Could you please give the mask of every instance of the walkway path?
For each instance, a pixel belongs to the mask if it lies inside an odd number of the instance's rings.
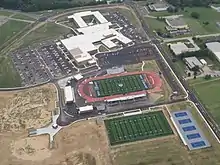
[[[51,146],[54,140],[54,136],[63,128],[60,126],[59,127],[56,123],[57,120],[59,116],[59,114],[57,115],[52,116],[52,123],[49,124],[49,126],[42,128],[41,128],[34,130],[29,131],[29,136],[36,136],[45,134],[49,134],[49,141]],[[53,128],[53,125],[57,125],[57,126],[57,128]]]
[[[13,20],[18,21],[29,23],[34,23],[35,21],[28,20],[20,19],[16,18],[8,17],[9,20]]]

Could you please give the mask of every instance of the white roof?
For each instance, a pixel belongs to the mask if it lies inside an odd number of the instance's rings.
[[[111,39],[112,38],[108,38],[101,41],[105,46],[107,46],[109,48],[113,48],[117,46]]]
[[[137,95],[125,96],[121,97],[105,100],[108,102],[119,101],[123,101],[132,99],[146,96],[146,93]]]
[[[189,42],[184,43],[184,42],[171,43],[167,45],[170,45],[170,49],[174,52],[175,55],[178,55],[185,52],[189,52],[201,50],[200,49],[194,42],[194,41],[189,39]],[[189,43],[193,45],[195,47],[190,48],[186,46],[188,45],[185,44]]]
[[[89,111],[93,110],[93,106],[91,105],[86,105],[88,106],[80,107],[79,106],[79,111],[82,112]]]
[[[108,22],[105,18],[99,11],[95,11],[94,13],[93,11],[93,14],[98,20],[101,24],[103,23],[107,23]]]
[[[92,64],[96,63],[96,60],[93,59],[87,62],[90,64]]]
[[[212,54],[216,54],[215,55],[219,62],[220,60],[220,43],[218,42],[212,42],[210,43],[206,43],[207,48],[211,51],[214,53]]]
[[[207,48],[214,52],[220,52],[220,42],[209,42],[211,43],[206,43]]]
[[[200,59],[200,62],[205,65],[207,64],[206,60],[202,59]]]
[[[83,78],[84,77],[80,74],[77,74],[73,77],[77,80],[79,80]]]
[[[113,24],[110,22],[109,22],[102,24],[98,24],[91,26],[90,26],[79,28],[76,30],[86,35],[87,34],[95,33],[100,32],[102,32],[102,36],[104,34],[106,30],[109,30],[109,26]]]
[[[185,59],[185,60],[188,64],[191,69],[196,66],[201,67],[203,66],[201,62],[194,56],[192,57],[183,58]]]
[[[74,49],[78,47],[82,50],[85,51],[90,51],[98,49],[92,44],[91,39],[90,37],[83,35],[79,35],[77,36],[73,36],[69,38],[61,40],[62,44],[69,50]]]
[[[179,42],[175,44],[170,44],[170,47],[176,55],[180,54],[187,51],[188,49],[188,48],[184,43],[180,42]]]
[[[73,94],[71,86],[66,86],[64,89],[65,101],[66,103],[69,102],[75,101],[74,100]]]
[[[69,16],[68,15],[68,19],[73,18],[75,20],[79,27],[86,27],[89,25],[82,19],[84,18],[81,18],[86,16],[93,15],[102,25],[102,23],[106,23],[108,22],[102,14],[98,11],[83,11],[85,12],[74,13],[73,15]]]
[[[122,34],[118,32],[114,29],[110,29],[110,25],[112,25],[112,23],[107,21],[102,14],[98,11],[86,11],[84,12],[76,13],[68,17],[68,18],[72,18],[76,21],[80,28],[76,30],[82,33],[82,34],[65,39],[61,40],[62,44],[67,48],[77,62],[81,62],[91,60],[93,59],[89,53],[98,49],[93,43],[100,42],[100,40],[104,44],[110,48],[112,48],[116,46],[116,44],[111,40],[116,39],[125,44],[132,42],[133,41],[126,37]],[[96,17],[99,22],[100,23],[92,26],[88,26],[83,20],[82,18],[83,16],[87,16],[89,15],[93,15]]]

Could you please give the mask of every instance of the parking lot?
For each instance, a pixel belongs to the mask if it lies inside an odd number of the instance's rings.
[[[156,52],[158,55],[158,53],[154,46],[153,46],[149,44],[140,44],[142,45],[137,45],[130,47],[125,48],[121,50],[113,52],[101,53],[96,55],[100,67],[103,68],[109,68],[115,66],[125,65],[128,64],[139,63],[145,60],[151,60],[156,58]]]
[[[144,35],[139,33],[137,28],[131,24],[129,20],[123,15],[119,12],[110,12],[106,14],[105,13],[105,18],[110,22],[114,23],[113,27],[115,27],[116,29],[120,29],[119,31],[125,36],[129,38],[135,42],[136,43],[140,43],[147,40],[147,37]],[[118,27],[120,27],[120,28],[116,28]]]
[[[12,60],[16,69],[18,72],[22,80],[22,85],[29,85],[36,84],[48,81],[50,80],[50,74],[48,69],[47,69],[39,58],[35,50],[26,49],[12,54]]]
[[[18,51],[11,54],[12,58],[12,60],[16,69],[21,77],[22,81],[22,85],[24,86],[42,83],[54,79],[60,78],[68,75],[72,73],[76,73],[77,69],[74,68],[74,64],[65,56],[63,50],[57,48],[56,44],[51,44],[53,45],[44,45],[40,47],[36,48],[26,48],[22,50],[18,50]]]
[[[77,70],[73,68],[74,66],[71,61],[67,58],[65,56],[64,52],[61,51],[63,50],[59,50],[55,44],[54,45],[46,46],[44,46],[37,50],[39,54],[43,59],[44,60],[46,65],[49,67],[50,71],[53,76],[53,77],[58,78],[64,75],[67,75],[76,71]],[[67,53],[69,53],[68,51]]]

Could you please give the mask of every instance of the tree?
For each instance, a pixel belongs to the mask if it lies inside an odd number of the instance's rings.
[[[198,73],[196,72],[198,71],[195,71],[193,72],[194,78],[195,80]]]
[[[211,75],[205,75],[204,79],[205,77],[205,80],[207,80],[211,79]]]
[[[210,22],[206,21],[202,23],[205,25],[209,25],[209,23]]]
[[[156,28],[156,33],[160,36],[164,35],[163,34],[162,29],[158,28],[157,30]]]
[[[191,72],[188,72],[187,76],[188,74],[188,77],[191,77]]]
[[[191,70],[197,73],[198,71],[199,73],[200,69],[198,65],[194,66]]]
[[[196,12],[192,12],[191,15],[192,18],[199,19],[200,15],[200,14]]]
[[[175,6],[176,7],[186,7],[201,6],[208,7],[209,4],[214,2],[214,0],[167,0],[168,3]],[[218,0],[215,0],[216,3],[220,3]]]
[[[178,12],[178,9],[177,8],[173,6],[169,6],[167,9],[167,10],[169,13],[173,13]]]

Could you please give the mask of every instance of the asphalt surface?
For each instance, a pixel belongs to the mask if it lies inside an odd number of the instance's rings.
[[[129,47],[124,48],[121,50],[120,50],[113,52],[100,53],[96,55],[95,55],[98,60],[98,62],[99,66],[103,69],[110,68],[115,66],[119,66],[129,64],[139,63],[145,60],[148,60],[155,59],[155,54],[158,53],[156,49],[151,45],[148,43],[143,43]]]

